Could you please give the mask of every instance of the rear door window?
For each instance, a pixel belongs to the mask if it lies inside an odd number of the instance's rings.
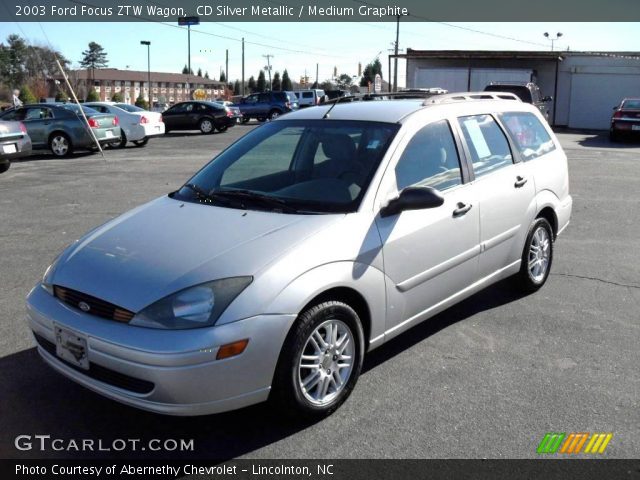
[[[470,154],[473,166],[473,170],[476,177],[480,177],[502,168],[513,164],[513,159],[509,145],[504,133],[491,115],[475,115],[458,118],[461,129]]]
[[[525,161],[537,158],[556,149],[556,147],[551,137],[540,121],[534,114],[527,112],[510,112],[499,114],[503,124],[510,136],[513,140],[520,154]]]

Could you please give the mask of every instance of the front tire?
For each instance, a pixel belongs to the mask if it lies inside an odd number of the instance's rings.
[[[215,128],[212,120],[208,118],[205,118],[199,121],[199,130],[200,130],[202,134],[211,134],[214,130]]]
[[[551,226],[547,220],[543,218],[537,218],[532,224],[529,229],[522,255],[520,272],[517,274],[518,278],[518,282],[521,290],[527,293],[531,293],[536,291],[544,285],[549,275],[553,258],[553,231]]]
[[[73,151],[73,147],[71,142],[69,138],[66,134],[59,132],[52,135],[49,140],[49,148],[53,155],[59,158],[63,158],[69,156]]]
[[[364,334],[360,320],[356,312],[347,304],[337,301],[328,301],[316,305],[308,309],[299,316],[286,339],[281,352],[273,383],[271,400],[285,412],[308,418],[320,418],[330,415],[346,400],[355,386],[361,370],[364,354]]]

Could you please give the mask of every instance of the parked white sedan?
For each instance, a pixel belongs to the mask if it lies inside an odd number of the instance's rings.
[[[165,134],[165,126],[160,113],[148,111],[136,106],[123,103],[107,102],[91,102],[83,104],[102,113],[108,113],[117,115],[121,129],[121,141],[119,145],[121,149],[130,141],[139,147],[146,145],[150,137]]]

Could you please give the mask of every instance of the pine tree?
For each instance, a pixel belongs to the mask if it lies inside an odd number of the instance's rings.
[[[282,76],[282,90],[284,91],[288,91],[293,90],[292,82],[291,81],[287,70],[285,69]]]
[[[251,76],[248,81],[248,89],[250,93],[254,93],[257,89],[256,81],[254,77],[252,76]]]
[[[264,92],[266,89],[266,82],[265,75],[263,70],[260,70],[260,72],[257,80],[256,89],[259,92]]]
[[[182,74],[188,74],[189,72],[189,70],[186,64],[185,64],[182,70]]]
[[[226,75],[224,71],[221,71],[221,73],[219,79],[220,82],[226,82]]]
[[[272,80],[272,91],[280,91],[282,88],[281,80],[280,75],[278,71],[276,71]]]
[[[204,77],[205,79],[209,79],[210,78],[208,72],[209,71],[205,71]]]
[[[233,89],[235,95],[239,95],[241,89],[239,80],[237,80],[234,82]]]
[[[197,76],[200,77],[202,77],[203,76],[201,68],[199,68],[197,72]]]
[[[81,67],[88,69],[94,70],[95,69],[104,68],[108,65],[107,54],[102,46],[95,42],[90,42],[88,45],[88,49],[82,52],[83,57],[80,63]]]

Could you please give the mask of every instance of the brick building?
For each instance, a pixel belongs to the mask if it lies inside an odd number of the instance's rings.
[[[85,99],[89,88],[94,88],[102,101],[110,101],[115,93],[119,92],[122,96],[125,103],[133,104],[139,96],[149,100],[148,77],[148,71],[123,70],[112,68],[91,70],[86,69],[74,70],[69,73],[69,79],[79,99]],[[204,90],[204,98],[198,99],[214,100],[222,98],[227,100],[234,93],[222,82],[193,75],[159,72],[151,72],[151,97],[152,105],[163,104],[172,104],[192,99],[194,90]],[[58,78],[56,83],[63,85],[62,78]]]

